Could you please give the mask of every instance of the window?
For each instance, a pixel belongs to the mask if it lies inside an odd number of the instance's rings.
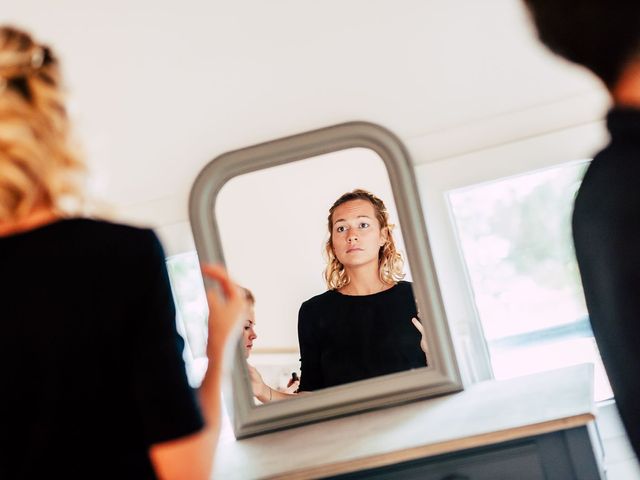
[[[196,252],[193,251],[168,257],[166,262],[177,312],[178,329],[185,339],[185,359],[190,383],[194,386],[198,386],[201,382],[207,366],[206,347],[206,335],[208,311],[208,307],[198,259]]]
[[[574,197],[588,162],[582,161],[510,177],[450,191],[447,195],[475,304],[488,349],[494,378],[501,379],[587,362],[595,364],[595,400],[604,400],[612,395],[590,328],[571,237],[571,216]]]

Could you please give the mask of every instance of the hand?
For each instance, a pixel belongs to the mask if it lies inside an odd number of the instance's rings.
[[[292,394],[297,393],[298,388],[299,388],[300,383],[299,379],[294,381],[290,381],[287,386],[288,387],[282,391],[285,393]]]
[[[428,347],[425,334],[424,328],[420,321],[415,317],[412,317],[412,322],[416,329],[420,332],[421,336],[420,346],[422,350],[426,355],[427,353]]]
[[[249,364],[247,364],[247,368],[249,373],[253,393],[255,397],[262,402],[265,403],[271,400],[272,394],[270,387],[265,384],[263,379],[257,369]]]
[[[294,371],[292,374],[292,377],[288,380],[287,387],[288,388],[292,386],[292,385],[296,383],[299,385],[300,382],[298,377],[296,373]]]
[[[220,286],[221,294],[214,289],[208,289],[206,293],[209,307],[208,332],[208,346],[214,346],[219,349],[223,346],[234,329],[234,327],[239,328],[239,321],[246,309],[246,301],[245,296],[241,294],[236,286],[231,280],[223,267],[219,266],[205,265],[202,268],[203,273],[209,278],[218,282]]]
[[[207,355],[209,359],[208,367],[199,390],[200,404],[206,423],[206,427],[195,433],[177,438],[152,444],[148,450],[155,472],[159,478],[173,479],[192,478],[211,478],[212,466],[221,424],[220,387],[222,374],[223,354],[228,337],[236,330],[240,333],[241,318],[246,308],[245,297],[233,283],[222,266],[202,266],[202,273],[219,284],[220,289],[208,289],[207,298],[209,309]]]

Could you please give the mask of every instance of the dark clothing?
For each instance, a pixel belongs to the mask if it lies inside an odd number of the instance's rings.
[[[0,479],[42,478],[136,478],[155,478],[147,451],[151,444],[177,438],[198,431],[204,425],[193,391],[188,384],[182,355],[183,341],[176,331],[175,312],[162,247],[152,231],[85,219],[73,219],[56,222],[27,232],[0,238],[0,319],[2,326],[0,354]]]
[[[573,232],[575,247],[590,318],[596,341],[613,390],[618,408],[636,454],[640,457],[640,110],[628,109],[612,109],[607,118],[607,125],[611,135],[611,143],[595,157],[585,175],[576,199],[573,217]]]
[[[301,356],[301,376],[300,391],[310,391],[383,375],[426,366],[425,355],[420,346],[421,335],[411,321],[416,315],[416,305],[412,290],[411,283],[403,281],[389,289],[376,294],[361,296],[350,296],[331,290],[310,299],[303,303],[299,311],[298,332]]]

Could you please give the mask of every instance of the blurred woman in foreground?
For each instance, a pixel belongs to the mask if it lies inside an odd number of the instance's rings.
[[[209,368],[198,393],[189,388],[182,358],[183,341],[176,332],[175,314],[162,247],[152,231],[72,215],[67,207],[82,197],[77,181],[85,166],[72,148],[58,62],[52,50],[35,42],[26,32],[4,26],[0,30],[0,273],[2,344],[0,351],[0,377],[3,381],[0,417],[0,478],[210,478],[219,426],[221,365],[224,347],[245,307],[245,300],[220,267],[204,267],[204,273],[221,284],[221,294],[208,292],[210,310],[208,354]]]

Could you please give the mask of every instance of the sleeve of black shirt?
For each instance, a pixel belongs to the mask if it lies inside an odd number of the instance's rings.
[[[301,359],[301,374],[299,391],[312,391],[324,388],[324,381],[321,368],[321,362],[318,326],[315,317],[312,307],[308,302],[304,302],[300,307],[298,319],[298,334]]]
[[[164,251],[156,235],[151,230],[144,230],[141,234],[143,238],[138,248],[139,272],[131,272],[138,284],[133,286],[137,303],[135,310],[136,336],[133,346],[133,389],[139,410],[146,441],[149,445],[181,437],[202,429],[204,422],[193,389],[189,386],[182,355],[184,342],[176,330],[176,313],[166,267]]]

